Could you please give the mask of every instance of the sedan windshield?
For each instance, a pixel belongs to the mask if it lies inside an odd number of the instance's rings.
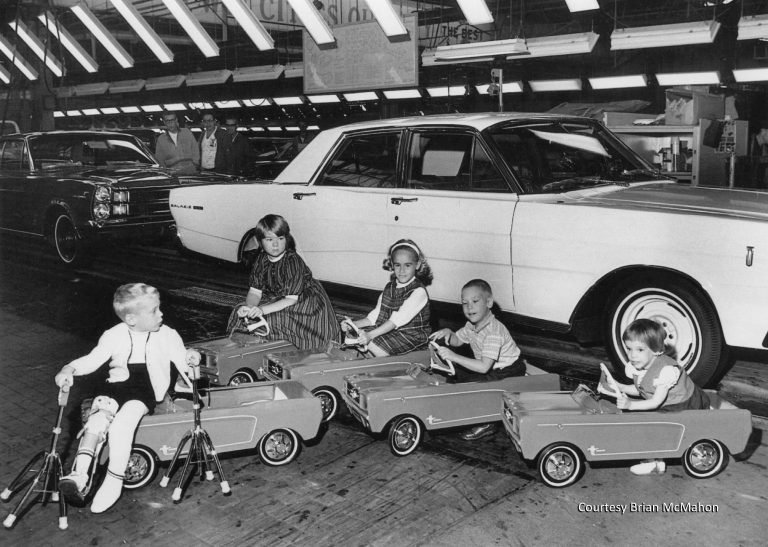
[[[610,184],[627,184],[634,181],[663,178],[651,166],[628,149],[600,125],[587,122],[544,121],[525,125],[501,125],[493,128],[488,132],[507,163],[524,189],[527,193],[555,193]]]
[[[136,137],[128,135],[102,134],[52,134],[30,137],[29,141],[30,151],[35,169],[47,169],[66,165],[99,166],[130,165],[156,165],[155,161]]]

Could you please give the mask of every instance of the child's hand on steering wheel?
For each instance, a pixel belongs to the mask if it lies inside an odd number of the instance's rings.
[[[256,306],[251,307],[245,306],[241,306],[237,312],[238,317],[243,318],[247,317],[251,319],[262,316],[263,312],[260,307]]]
[[[442,340],[447,343],[449,342],[452,332],[449,328],[444,328],[436,331],[429,335],[429,339],[436,341]]]
[[[448,360],[453,361],[457,357],[456,353],[447,347],[443,346],[438,346],[435,350],[438,355],[444,360]]]

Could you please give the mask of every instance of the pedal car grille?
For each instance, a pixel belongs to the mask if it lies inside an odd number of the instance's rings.
[[[360,404],[360,393],[358,388],[347,380],[345,388],[348,397],[354,401],[358,404]]]
[[[513,432],[517,433],[516,421],[509,407],[508,408],[505,404],[503,412],[504,414],[504,419],[509,423],[510,428]]]
[[[218,355],[209,351],[209,350],[198,348],[192,348],[197,350],[200,354],[201,358],[200,364],[202,373],[214,375],[218,375]]]
[[[272,358],[267,358],[267,371],[273,376],[279,378],[283,378],[283,368],[281,364]]]

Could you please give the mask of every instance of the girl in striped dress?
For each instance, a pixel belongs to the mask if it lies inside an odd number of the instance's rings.
[[[296,246],[287,222],[282,216],[270,214],[257,222],[256,233],[261,250],[253,266],[249,281],[250,286],[245,304],[236,308],[230,319],[230,327],[238,318],[247,317],[252,319],[264,315],[270,327],[266,340],[286,339],[300,349],[309,349],[327,346],[330,341],[339,341],[340,329],[329,297],[303,260],[296,252]]]
[[[375,356],[395,355],[426,348],[430,331],[430,312],[429,299],[426,287],[432,280],[431,270],[422,252],[412,240],[402,239],[391,246],[383,267],[392,272],[391,279],[380,296],[376,307],[366,317],[353,321],[359,328],[372,327],[362,333],[361,341],[367,344],[369,351]]]

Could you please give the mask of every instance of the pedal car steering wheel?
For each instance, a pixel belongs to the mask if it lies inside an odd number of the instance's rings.
[[[450,376],[455,376],[455,371],[454,365],[451,360],[442,358],[437,351],[438,348],[443,347],[434,340],[431,340],[428,346],[430,358],[430,369],[440,371]]]
[[[267,336],[270,332],[270,327],[263,315],[253,320],[246,316],[242,318],[244,324],[246,329],[250,334],[263,337]]]
[[[344,329],[345,333],[345,339],[341,345],[341,349],[346,349],[351,348],[356,349],[362,353],[367,353],[367,344],[364,344],[361,340],[362,331],[349,317],[345,317],[340,323],[349,327],[349,329]]]

